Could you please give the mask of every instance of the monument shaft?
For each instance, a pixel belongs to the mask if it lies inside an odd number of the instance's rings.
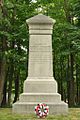
[[[43,34],[45,35],[40,35],[40,30],[39,33],[36,35],[30,35],[30,39],[29,50],[29,66],[28,73],[28,77],[52,77],[53,75],[52,60],[52,46],[51,39],[51,35],[47,35]]]

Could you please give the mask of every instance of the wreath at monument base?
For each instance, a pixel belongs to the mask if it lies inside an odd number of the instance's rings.
[[[36,115],[40,118],[44,118],[48,115],[49,111],[49,107],[45,104],[43,103],[41,103],[36,106],[35,107],[35,111]]]

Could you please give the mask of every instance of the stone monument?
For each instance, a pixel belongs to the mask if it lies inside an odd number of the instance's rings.
[[[66,114],[68,111],[68,106],[65,102],[61,101],[61,95],[58,93],[57,88],[57,83],[54,79],[53,75],[53,71],[52,48],[52,32],[53,26],[55,22],[56,21],[44,15],[40,14],[31,18],[26,21],[28,23],[29,27],[29,32],[30,36],[29,43],[29,54],[28,71],[28,76],[24,83],[23,93],[20,96],[20,97],[19,101],[13,104],[13,112],[18,113],[26,113],[24,114],[34,113],[34,109],[37,104],[40,103],[46,103],[49,107],[49,114]]]

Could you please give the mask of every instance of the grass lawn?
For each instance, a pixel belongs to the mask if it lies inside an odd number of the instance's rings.
[[[31,115],[23,115],[19,114],[21,115],[17,114],[13,114],[12,111],[12,109],[10,108],[0,108],[0,120],[80,120],[80,108],[69,108],[69,112],[68,115],[49,115],[44,119],[37,118],[37,116],[35,114]]]

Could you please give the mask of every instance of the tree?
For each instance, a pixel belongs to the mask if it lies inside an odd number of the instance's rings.
[[[20,76],[24,75],[21,79],[22,81],[26,79],[25,78],[27,74],[27,67],[26,62],[27,64],[27,57],[25,56],[28,56],[28,27],[26,25],[26,19],[28,19],[33,14],[34,10],[34,6],[31,0],[28,1],[24,0],[21,1],[17,0],[18,1],[14,0],[10,1],[11,0],[4,0],[6,1],[2,3],[2,0],[1,3],[1,15],[2,13],[1,22],[1,27],[0,34],[2,38],[2,41],[0,41],[1,47],[2,45],[1,51],[2,49],[0,56],[1,54],[0,71],[0,90],[0,95],[1,97],[3,93],[3,86],[4,88],[4,93],[5,93],[3,98],[5,98],[6,95],[7,97],[7,91],[8,93],[8,105],[12,104],[11,103],[11,96],[14,90],[14,88],[16,88],[15,92],[15,96],[16,100],[17,100],[20,87],[19,87],[19,83],[23,83],[24,82],[20,82]],[[8,85],[7,90],[5,88],[6,80]],[[7,78],[5,77],[7,72],[8,72],[8,74]],[[0,99],[0,104],[2,100],[2,97]],[[22,63],[23,65],[20,64]],[[15,86],[17,85],[18,87]],[[17,93],[17,98],[16,96]],[[24,70],[24,74],[23,72]],[[16,84],[17,82],[18,84]],[[25,66],[26,64],[26,67]],[[20,71],[22,72],[19,72]],[[4,105],[4,102],[3,103]]]
[[[7,10],[3,4],[3,1],[1,0],[0,3],[1,7],[0,5],[1,9],[1,20],[0,24],[2,32],[1,33],[1,39],[0,43],[1,47],[1,50],[0,59],[1,57],[0,62],[0,106],[3,98],[3,89],[5,80],[6,72],[6,57],[5,52],[7,49],[7,38],[5,34],[6,31],[7,33],[8,28],[7,30],[8,25],[7,27],[7,22],[6,17],[8,16],[7,11]]]

